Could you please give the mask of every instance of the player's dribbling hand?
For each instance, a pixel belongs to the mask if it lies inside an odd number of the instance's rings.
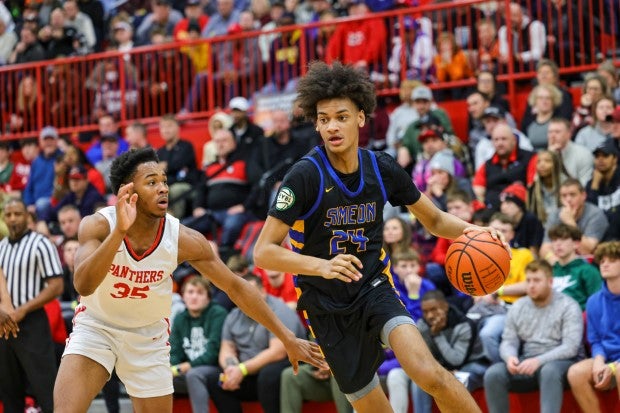
[[[292,346],[286,348],[289,360],[293,368],[295,376],[297,374],[300,360],[312,365],[320,369],[330,369],[324,358],[319,346],[315,343],[307,340],[296,338]]]
[[[500,240],[508,252],[511,259],[512,255],[511,249],[509,244],[506,240],[503,234],[495,229],[490,227],[470,226],[463,230],[463,233],[473,232],[477,232],[482,231],[490,233],[491,237],[496,240]]]
[[[135,221],[137,213],[136,204],[138,198],[138,194],[133,192],[133,183],[127,183],[129,184],[122,185],[118,191],[116,204],[117,228],[123,233],[127,231]]]
[[[348,254],[339,254],[330,260],[325,262],[327,263],[325,270],[321,272],[323,278],[330,279],[337,279],[346,282],[358,281],[362,276],[359,270],[363,268],[361,261],[356,256]]]

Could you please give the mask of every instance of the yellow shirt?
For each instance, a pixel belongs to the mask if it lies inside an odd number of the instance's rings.
[[[525,268],[530,262],[534,261],[534,257],[531,251],[526,248],[511,248],[512,258],[510,264],[510,272],[503,286],[514,284],[525,281]],[[501,299],[508,303],[512,303],[517,300],[521,296],[502,296]]]

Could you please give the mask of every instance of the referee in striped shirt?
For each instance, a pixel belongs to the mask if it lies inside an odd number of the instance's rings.
[[[4,413],[23,413],[27,384],[43,412],[53,412],[53,388],[57,369],[53,343],[47,317],[43,306],[63,292],[62,268],[57,251],[53,244],[42,235],[28,229],[28,212],[22,200],[11,199],[4,205],[4,219],[9,229],[9,237],[0,241],[0,265],[5,275],[7,288],[15,310],[9,315],[19,326],[18,337],[0,338],[0,398],[4,405]]]

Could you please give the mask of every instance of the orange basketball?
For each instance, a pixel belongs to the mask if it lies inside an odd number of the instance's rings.
[[[510,255],[500,240],[494,240],[489,232],[470,232],[460,236],[452,243],[447,252],[445,267],[448,279],[455,288],[464,293],[473,296],[481,296],[493,293],[502,286],[509,273],[510,265]]]

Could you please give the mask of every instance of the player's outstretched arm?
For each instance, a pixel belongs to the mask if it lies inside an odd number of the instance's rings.
[[[254,248],[254,262],[262,268],[296,274],[320,276],[329,279],[338,279],[345,282],[358,281],[363,276],[360,272],[363,263],[356,256],[349,254],[340,254],[329,260],[299,254],[282,247],[282,243],[287,234],[290,227],[279,219],[269,216],[265,223]]]
[[[224,291],[241,310],[256,321],[263,325],[277,336],[285,346],[291,363],[296,371],[300,360],[321,368],[326,368],[327,364],[324,360],[318,345],[305,340],[299,339],[280,321],[254,287],[240,277],[231,272],[213,251],[203,235],[193,230],[181,225],[179,237],[179,263],[186,261],[203,276],[208,278],[218,287]]]

